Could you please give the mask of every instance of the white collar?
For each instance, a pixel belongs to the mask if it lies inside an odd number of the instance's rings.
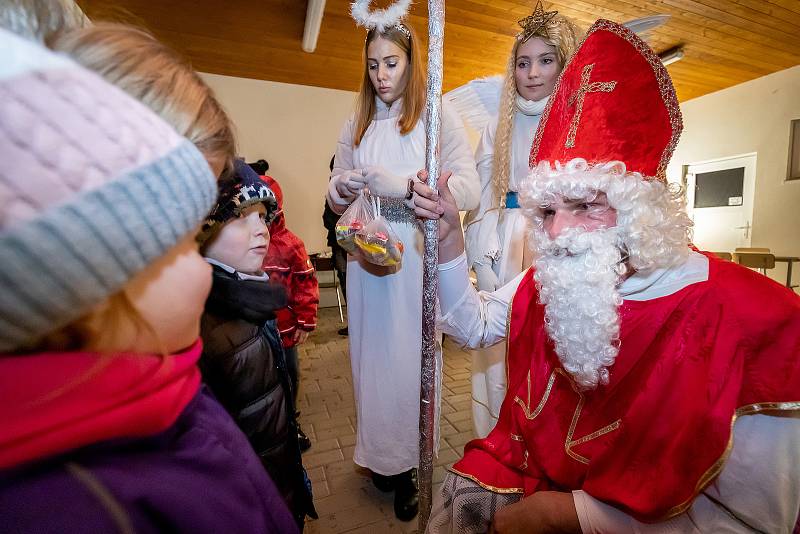
[[[390,104],[383,102],[380,98],[376,96],[376,116],[375,118],[379,120],[399,116],[403,106],[403,97],[399,98]]]
[[[625,300],[638,301],[645,301],[673,294],[686,287],[695,283],[707,281],[709,270],[708,257],[691,250],[686,260],[680,265],[666,269],[655,269],[648,271],[638,271],[622,283],[619,287],[619,293]]]
[[[210,264],[217,266],[221,268],[227,272],[232,274],[236,274],[240,280],[248,280],[265,281],[269,280],[268,274],[264,272],[258,275],[252,275],[240,272],[228,265],[208,257],[203,258]]]
[[[528,116],[542,115],[549,98],[549,96],[537,101],[524,99],[519,93],[516,93],[515,100],[515,108],[522,113]]]

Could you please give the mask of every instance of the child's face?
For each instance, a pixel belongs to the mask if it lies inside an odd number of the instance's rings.
[[[225,223],[207,247],[205,252],[206,256],[229,266],[244,274],[256,274],[261,272],[263,260],[266,254],[270,239],[270,235],[264,220],[266,209],[264,205],[260,203],[249,207],[242,212],[239,217]]]
[[[126,285],[125,290],[133,306],[145,321],[155,330],[158,340],[145,340],[141,336],[148,336],[148,332],[140,331],[134,347],[138,352],[148,352],[157,353],[162,348],[171,353],[190,346],[199,336],[200,319],[211,287],[211,267],[199,253],[193,234],[190,234],[164,256],[140,272]]]

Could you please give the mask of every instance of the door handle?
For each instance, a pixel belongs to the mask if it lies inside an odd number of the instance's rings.
[[[745,231],[745,238],[746,240],[749,236],[749,231],[752,227],[748,221],[745,226],[734,227],[734,229],[744,229]]]

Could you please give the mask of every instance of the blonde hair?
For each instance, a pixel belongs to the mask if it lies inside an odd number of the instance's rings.
[[[511,168],[511,150],[514,114],[517,91],[515,79],[516,59],[518,48],[523,43],[521,33],[513,44],[509,58],[501,96],[498,119],[498,123],[495,135],[493,158],[493,182],[496,196],[502,204],[507,193]],[[547,44],[556,47],[559,71],[562,70],[576,49],[581,32],[571,20],[561,15],[556,15],[551,20],[531,34],[528,40],[539,37]]]
[[[174,51],[143,30],[123,24],[102,22],[89,27],[66,33],[57,37],[52,44],[53,49],[70,55],[73,59],[131,95],[153,110],[180,134],[194,143],[207,159],[224,162],[223,175],[231,173],[236,153],[236,146],[232,123],[211,90],[185,60]]]
[[[29,352],[87,350],[101,352],[111,345],[127,330],[137,335],[143,333],[149,334],[153,339],[161,355],[168,354],[155,328],[139,312],[123,289],[113,294],[84,316],[57,330],[48,334],[37,341],[35,345],[25,348]]]
[[[56,36],[65,31],[85,26],[88,20],[77,5],[71,0],[3,0],[0,4],[0,26],[24,38],[49,45]]]
[[[354,119],[354,147],[359,145],[376,112],[375,100],[377,96],[369,75],[367,57],[369,44],[379,37],[392,42],[405,52],[408,62],[408,80],[403,96],[403,107],[398,121],[401,135],[406,135],[414,129],[420,117],[425,106],[425,78],[422,66],[421,53],[418,38],[412,27],[403,23],[403,27],[409,31],[411,38],[407,37],[401,30],[395,27],[387,28],[383,34],[374,29],[368,31],[364,44],[362,56],[364,70],[356,103],[356,109]]]

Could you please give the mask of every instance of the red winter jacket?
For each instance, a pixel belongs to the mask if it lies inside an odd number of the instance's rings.
[[[288,290],[289,306],[276,312],[278,327],[285,348],[294,346],[293,336],[297,329],[312,331],[316,326],[317,309],[319,300],[319,292],[317,279],[303,242],[300,238],[286,228],[283,212],[283,196],[279,184],[272,178],[265,175],[265,179],[276,196],[278,203],[277,215],[270,224],[270,243],[262,267],[272,281],[282,284]]]

